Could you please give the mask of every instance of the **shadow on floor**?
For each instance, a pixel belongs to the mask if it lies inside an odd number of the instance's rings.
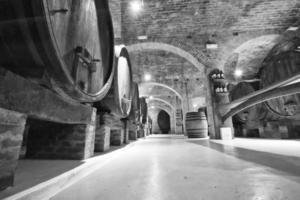
[[[190,143],[196,144],[208,148],[212,149],[230,156],[250,162],[269,167],[273,169],[278,170],[283,173],[287,173],[288,175],[299,176],[300,176],[300,158],[298,157],[282,155],[265,152],[252,150],[244,148],[237,147],[215,143],[211,141],[207,140],[206,141],[202,140],[203,141],[187,141]]]

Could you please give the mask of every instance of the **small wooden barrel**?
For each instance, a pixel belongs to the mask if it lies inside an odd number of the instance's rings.
[[[50,88],[62,96],[70,97],[76,101],[87,102],[91,102],[98,101],[104,97],[109,90],[112,80],[114,45],[114,37],[111,17],[109,9],[108,0],[86,0],[82,1],[74,0],[1,0],[0,5],[0,65],[26,78],[32,79],[41,84]]]
[[[147,101],[146,103],[146,98],[142,97],[141,99],[140,97],[140,122],[143,124],[147,123],[148,110]]]
[[[188,112],[186,115],[186,130],[188,138],[204,138],[208,137],[208,124],[206,116],[204,112]]]
[[[300,46],[300,38],[292,38],[292,39],[285,41],[280,42],[279,44],[275,46],[268,57],[264,60],[263,65],[260,76],[261,82],[261,88],[264,88],[275,83],[290,77],[300,72],[300,53],[297,46]],[[270,112],[277,116],[282,118],[299,119],[300,115],[300,94],[285,96],[270,100],[264,103]]]
[[[95,103],[95,107],[97,107],[101,110],[106,110],[117,116],[121,118],[127,118],[131,110],[132,100],[132,72],[129,54],[125,46],[117,46],[116,49],[115,63],[114,77],[113,84],[108,94],[102,101]]]
[[[139,91],[138,84],[135,82],[133,82],[131,87],[132,97],[132,101],[131,110],[128,118],[133,121],[134,121],[135,124],[137,124],[139,123],[140,115],[140,106]]]
[[[158,125],[161,130],[163,134],[168,134],[170,131],[170,117],[168,113],[166,111],[162,110],[161,110],[158,115],[157,119]]]

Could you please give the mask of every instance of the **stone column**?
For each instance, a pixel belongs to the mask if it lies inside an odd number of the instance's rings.
[[[26,120],[26,115],[11,111],[0,108],[0,191],[12,185],[13,187],[15,170],[17,166],[18,160],[23,138],[23,133],[25,128]]]
[[[231,138],[233,138],[233,132],[234,132],[233,128],[232,117],[227,118],[223,123],[221,113],[225,113],[224,107],[223,106],[228,103],[230,102],[228,93],[219,93],[221,94],[217,94],[213,97],[215,97],[214,109],[215,111],[214,115],[216,131],[216,138],[214,139],[221,139],[221,129],[228,128],[230,128],[231,136],[232,134]]]
[[[226,130],[223,128],[227,128],[230,129],[231,135],[233,135],[233,128],[232,119],[231,117],[227,119],[227,120],[223,122],[222,120],[222,116],[226,111],[224,105],[230,102],[229,98],[229,94],[228,91],[224,91],[216,92],[216,88],[223,86],[227,87],[227,83],[225,79],[219,78],[213,79],[215,78],[211,78],[214,73],[219,73],[217,74],[224,73],[218,69],[216,70],[209,71],[209,73],[207,76],[207,103],[207,110],[210,139],[221,139],[221,129]]]
[[[89,123],[87,124],[61,124],[57,123],[34,120],[30,125],[28,137],[26,156],[29,158],[52,159],[72,159],[79,160],[86,159],[94,155],[94,149],[96,122],[96,109],[94,109]]]
[[[210,81],[210,79],[209,75],[210,71],[207,71],[206,74],[207,74],[206,79],[204,82],[206,85],[205,84],[206,94],[206,100],[207,114],[208,126],[208,130],[210,138],[211,139],[215,139],[217,138],[215,124],[214,114],[215,110],[214,108],[213,93],[213,87]]]

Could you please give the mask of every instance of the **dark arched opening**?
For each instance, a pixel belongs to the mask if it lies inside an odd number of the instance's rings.
[[[171,129],[170,128],[170,116],[166,111],[162,110],[161,110],[158,115],[157,122],[158,120],[158,125],[160,129],[163,134],[169,134]]]

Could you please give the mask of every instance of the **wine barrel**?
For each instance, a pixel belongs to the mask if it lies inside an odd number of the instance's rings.
[[[188,138],[204,138],[208,137],[208,124],[207,119],[204,112],[188,112],[186,115],[186,130]]]
[[[166,111],[162,110],[161,110],[158,115],[157,119],[158,125],[163,134],[168,134],[170,131],[170,117],[168,113]]]
[[[116,47],[116,54],[114,63],[115,67],[113,84],[110,90],[105,98],[99,102],[95,102],[95,107],[100,108],[100,110],[106,110],[115,115],[121,118],[127,118],[131,110],[132,100],[132,94],[131,90],[133,81],[132,80],[132,73],[130,59],[128,52],[125,46],[121,45]]]
[[[113,31],[112,21],[109,9],[108,0],[83,0],[85,1],[71,0],[66,1],[58,0],[2,0],[0,3],[0,65],[5,68],[26,78],[35,80],[39,83],[45,84],[60,95],[82,102],[92,102],[101,100],[107,93],[112,83],[113,75],[114,36]]]
[[[261,83],[261,88],[264,88],[275,83],[290,77],[295,74],[300,72],[300,55],[299,51],[298,46],[300,46],[300,38],[293,38],[286,41],[285,40],[277,44],[265,60],[264,60],[260,75]],[[296,119],[300,119],[300,94],[285,96],[270,100],[264,103],[270,112],[279,117],[283,118]]]
[[[135,82],[133,82],[131,88],[132,96],[131,94],[132,98],[132,101],[131,110],[128,118],[136,123],[136,124],[139,123],[140,113],[140,106],[139,91],[138,84]]]
[[[254,128],[258,126],[259,120],[261,120],[265,115],[263,111],[263,106],[262,104],[258,104],[256,105],[251,107],[237,114],[233,117],[233,120],[236,121],[240,122],[244,124],[246,128]],[[233,88],[230,92],[230,98],[232,101],[243,97],[255,91],[254,87],[249,83],[247,82],[240,82],[240,83],[233,87]]]
[[[140,122],[143,124],[147,123],[148,110],[147,101],[146,103],[146,99],[147,98],[144,97],[140,98]]]

